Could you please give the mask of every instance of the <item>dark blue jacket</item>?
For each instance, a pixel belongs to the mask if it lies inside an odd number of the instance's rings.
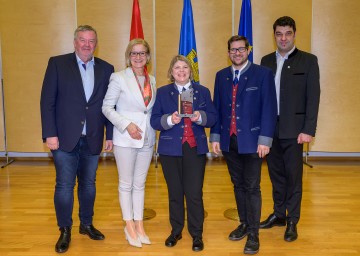
[[[172,156],[182,156],[182,139],[184,131],[184,118],[182,118],[181,122],[171,127],[167,123],[167,117],[178,110],[178,97],[179,93],[175,84],[170,84],[165,86],[158,88],[157,94],[150,121],[151,125],[155,130],[159,130],[160,132],[158,148],[158,153],[160,154]],[[193,111],[199,111],[201,115],[202,120],[201,124],[192,123],[192,127],[197,145],[197,154],[206,154],[208,151],[208,142],[204,127],[210,127],[216,123],[216,111],[212,102],[210,92],[206,87],[196,84],[192,84],[192,88],[194,89],[193,104]]]
[[[103,148],[104,130],[106,124],[106,140],[112,140],[112,134],[113,130],[112,125],[105,117],[102,113],[101,109],[104,97],[108,87],[110,75],[114,72],[114,67],[108,63],[98,58],[94,59],[95,63],[94,68],[94,90],[88,102],[86,100],[81,77],[75,53],[72,53],[50,58],[48,64],[43,83],[41,95],[41,103],[42,135],[43,141],[48,137],[58,137],[59,141],[59,149],[68,152],[73,150],[80,138],[85,120],[87,128],[87,139],[90,150],[94,154],[99,154]]]
[[[238,149],[238,154],[256,153],[259,144],[271,147],[274,134],[277,116],[277,107],[274,77],[270,69],[249,62],[246,68],[241,73],[237,91],[235,108]],[[214,104],[218,114],[218,121],[211,129],[210,142],[220,142],[220,149],[225,152],[229,152],[230,136],[230,127],[232,107],[232,102],[233,76],[231,66],[219,71],[216,75],[214,90]]]

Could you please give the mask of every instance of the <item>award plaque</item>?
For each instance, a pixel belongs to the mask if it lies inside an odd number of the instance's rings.
[[[179,94],[178,99],[178,115],[181,117],[188,117],[190,118],[196,115],[193,114],[193,107],[192,109],[193,103],[193,89],[189,89]]]

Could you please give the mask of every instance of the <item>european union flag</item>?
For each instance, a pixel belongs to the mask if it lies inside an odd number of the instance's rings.
[[[184,3],[182,15],[182,19],[180,35],[179,54],[186,56],[190,62],[192,66],[194,73],[194,82],[199,83],[199,72],[198,65],[197,52],[195,36],[193,16],[192,9],[191,0],[184,0]]]
[[[252,63],[253,61],[253,46],[252,27],[252,15],[251,4],[251,0],[243,0],[242,3],[240,18],[239,26],[238,31],[238,35],[240,35],[245,36],[248,40],[250,44],[251,54],[250,52],[249,59]]]

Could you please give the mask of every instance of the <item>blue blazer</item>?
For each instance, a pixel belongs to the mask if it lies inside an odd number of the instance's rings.
[[[236,122],[238,149],[238,154],[256,153],[258,144],[265,145],[271,147],[277,119],[277,106],[274,77],[270,69],[248,62],[247,66],[241,72],[236,98],[236,105],[235,109],[236,115]],[[210,142],[220,142],[220,147],[222,151],[228,152],[230,141],[230,128],[232,105],[233,74],[231,66],[219,71],[216,75],[214,90],[214,104],[219,117],[217,122],[211,129]]]
[[[158,153],[160,154],[172,156],[182,156],[182,139],[184,131],[184,118],[182,118],[181,122],[173,126],[169,126],[167,123],[167,118],[173,113],[178,110],[178,97],[179,93],[175,84],[174,83],[158,88],[157,94],[150,121],[151,125],[155,130],[159,130],[160,132],[158,148]],[[204,127],[210,127],[215,124],[217,118],[216,111],[212,102],[210,92],[206,87],[196,84],[192,84],[192,88],[194,89],[193,104],[193,111],[199,111],[201,115],[202,120],[201,124],[192,123],[192,127],[197,145],[197,154],[206,154],[208,151],[208,142]]]
[[[75,53],[72,53],[50,58],[48,64],[43,83],[41,95],[41,103],[42,135],[43,141],[48,137],[58,137],[59,141],[59,149],[68,152],[72,151],[77,144],[81,135],[85,119],[87,127],[87,139],[90,150],[94,154],[99,154],[103,148],[104,128],[106,124],[106,140],[112,140],[113,125],[104,117],[101,109],[104,97],[108,87],[110,75],[114,72],[114,67],[108,63],[98,58],[95,58],[94,73],[94,90],[88,102],[86,102],[85,94],[79,69],[76,58]]]

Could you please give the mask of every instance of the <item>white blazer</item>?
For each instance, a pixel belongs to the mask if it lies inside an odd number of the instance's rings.
[[[152,97],[147,107],[145,105],[142,94],[137,83],[135,76],[131,68],[125,68],[127,69],[111,74],[110,81],[107,92],[103,101],[102,112],[114,125],[113,140],[113,144],[117,146],[136,148],[143,148],[145,133],[147,134],[149,145],[151,146],[155,144],[155,131],[150,124],[150,119],[153,105],[154,105],[156,94],[156,85],[155,78],[149,74],[152,93]],[[143,131],[141,140],[132,139],[126,129],[131,122],[135,124]]]

